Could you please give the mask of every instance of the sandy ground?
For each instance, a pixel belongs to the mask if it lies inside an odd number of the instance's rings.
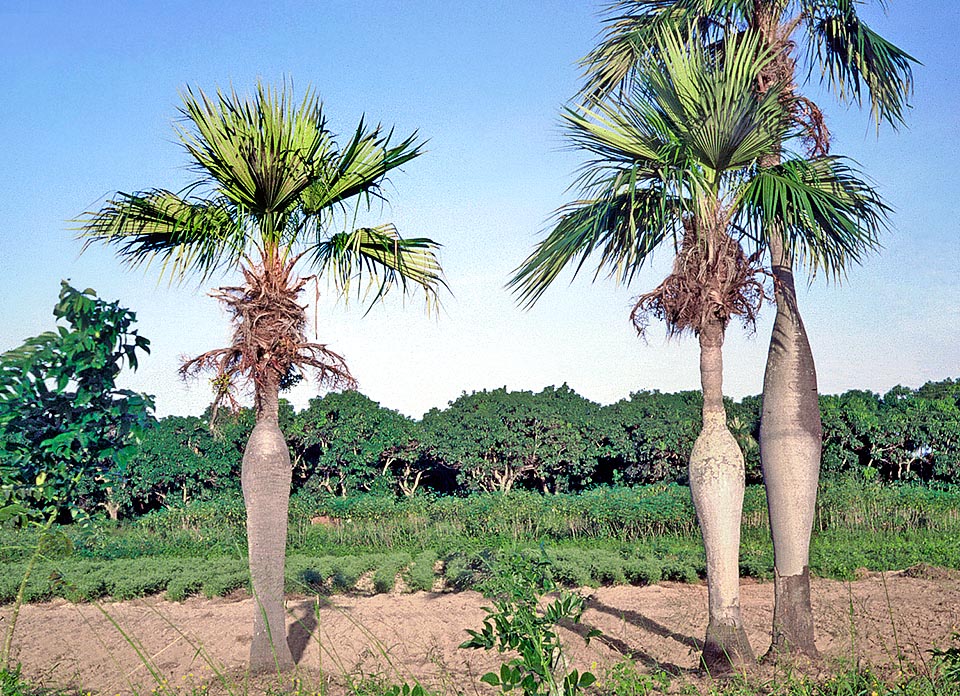
[[[247,597],[193,598],[179,604],[152,597],[137,601],[96,605],[57,601],[24,607],[15,633],[15,658],[22,663],[24,674],[46,685],[72,685],[103,694],[150,693],[160,677],[176,687],[208,685],[217,693],[223,680],[243,692],[243,667],[248,652],[252,601]],[[342,686],[344,674],[398,682],[418,680],[449,693],[478,694],[478,677],[499,663],[496,655],[457,647],[467,637],[463,629],[482,625],[484,600],[478,593],[421,593],[365,596],[301,597],[287,600],[290,616],[288,641],[300,666],[302,682],[316,687],[320,678]],[[903,659],[922,669],[932,645],[946,646],[960,625],[960,573],[923,567],[901,572],[865,574],[853,583],[814,579],[812,587],[818,645],[829,669],[855,661],[894,670],[899,665],[898,648]],[[693,679],[699,640],[705,632],[707,597],[705,586],[668,583],[645,587],[622,586],[583,590],[590,597],[583,625],[601,629],[604,635],[587,646],[573,632],[562,631],[575,667],[598,670],[629,657],[646,670],[663,669],[680,675],[680,680]],[[759,655],[767,650],[772,616],[773,584],[743,580],[741,593],[744,618],[752,645]],[[158,676],[152,674],[130,642],[146,656]],[[245,687],[247,694],[264,690],[263,682]],[[1,608],[0,621],[8,621],[9,607]]]

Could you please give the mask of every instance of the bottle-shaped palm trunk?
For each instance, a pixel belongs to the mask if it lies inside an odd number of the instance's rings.
[[[288,507],[292,473],[289,452],[278,422],[278,379],[268,379],[257,385],[256,424],[247,443],[242,462],[242,487],[246,510],[249,562],[254,600],[254,627],[250,653],[249,669],[254,673],[285,671],[295,664],[286,640],[286,621],[284,605],[284,571]]]
[[[809,549],[815,510],[821,451],[821,426],[815,365],[803,323],[798,310],[791,260],[785,253],[781,239],[775,233],[770,240],[774,288],[777,311],[765,370],[760,436],[761,459],[774,549],[775,604],[770,658],[786,652],[817,658],[810,592],[809,565]]]
[[[703,397],[703,425],[692,451],[689,465],[691,490],[706,553],[709,612],[709,621],[701,659],[703,668],[711,674],[720,674],[748,666],[755,660],[742,623],[739,599],[739,558],[740,532],[744,491],[744,459],[739,447],[727,427],[722,394],[722,348],[725,328],[719,319],[709,318],[699,332],[700,366]]]

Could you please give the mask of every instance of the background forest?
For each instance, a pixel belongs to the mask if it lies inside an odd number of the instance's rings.
[[[313,500],[370,493],[388,497],[427,494],[463,495],[519,489],[549,493],[575,493],[605,486],[686,482],[686,463],[697,435],[701,401],[699,392],[640,391],[618,402],[601,407],[564,385],[536,393],[501,389],[464,394],[443,409],[432,409],[419,421],[384,407],[356,391],[330,393],[297,412],[285,401],[281,407],[281,426],[287,435],[294,469],[294,493]],[[858,390],[820,398],[823,427],[823,475],[827,480],[848,475],[869,480],[939,484],[960,484],[960,381],[949,379],[912,389],[898,386],[883,395]],[[134,454],[121,469],[88,469],[77,489],[77,504],[88,513],[127,517],[222,496],[240,496],[240,456],[255,419],[250,409],[228,414],[221,411],[212,429],[209,414],[151,419]],[[757,442],[761,397],[747,397],[739,401],[727,400],[728,424],[746,455],[748,484],[761,483]]]

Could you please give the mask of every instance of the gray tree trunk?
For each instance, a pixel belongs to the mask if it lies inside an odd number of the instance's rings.
[[[709,621],[701,659],[704,669],[714,675],[749,666],[755,659],[742,623],[739,600],[739,561],[740,531],[744,490],[744,460],[738,445],[726,425],[726,416],[722,398],[722,358],[723,328],[719,320],[711,320],[700,331],[700,366],[703,395],[703,426],[692,451],[689,464],[691,491],[706,553]]]
[[[803,323],[798,311],[791,259],[785,254],[781,238],[775,233],[769,236],[777,311],[765,370],[760,433],[760,453],[767,498],[774,553],[775,603],[771,647],[767,657],[774,657],[784,652],[805,655],[815,659],[819,657],[815,642],[809,578],[809,548],[815,512],[821,453],[821,426],[815,365]]]
[[[287,518],[292,473],[289,452],[278,423],[278,382],[257,386],[257,421],[248,441],[242,461],[242,486],[246,511],[249,561],[254,599],[254,624],[250,653],[249,668],[252,673],[275,672],[291,669],[295,664],[286,639],[286,621],[283,590]]]

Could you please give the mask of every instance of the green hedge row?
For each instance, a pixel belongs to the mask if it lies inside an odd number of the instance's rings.
[[[96,560],[71,556],[44,560],[36,567],[27,589],[27,601],[40,601],[56,597],[82,602],[107,597],[126,599],[165,592],[167,598],[178,601],[192,595],[221,596],[248,587],[248,569],[244,557],[146,557],[138,559]],[[286,590],[291,593],[322,594],[341,592],[383,593],[395,590],[399,578],[408,590],[430,590],[442,584],[452,589],[477,589],[486,581],[505,549],[490,545],[482,548],[443,553],[432,547],[416,552],[369,552],[336,556],[291,554],[286,563]],[[570,587],[618,584],[650,584],[665,580],[693,582],[705,574],[703,547],[696,536],[653,538],[633,543],[600,544],[594,541],[571,542],[552,546],[524,545],[516,546],[534,553],[545,548],[555,580]],[[818,576],[852,580],[861,568],[875,571],[901,569],[924,564],[960,569],[960,536],[922,530],[895,533],[841,530],[831,530],[814,535],[810,569]],[[741,546],[740,574],[763,579],[771,578],[773,561],[769,538],[756,530],[745,533]],[[10,602],[14,598],[26,564],[22,560],[0,566],[0,603]]]

